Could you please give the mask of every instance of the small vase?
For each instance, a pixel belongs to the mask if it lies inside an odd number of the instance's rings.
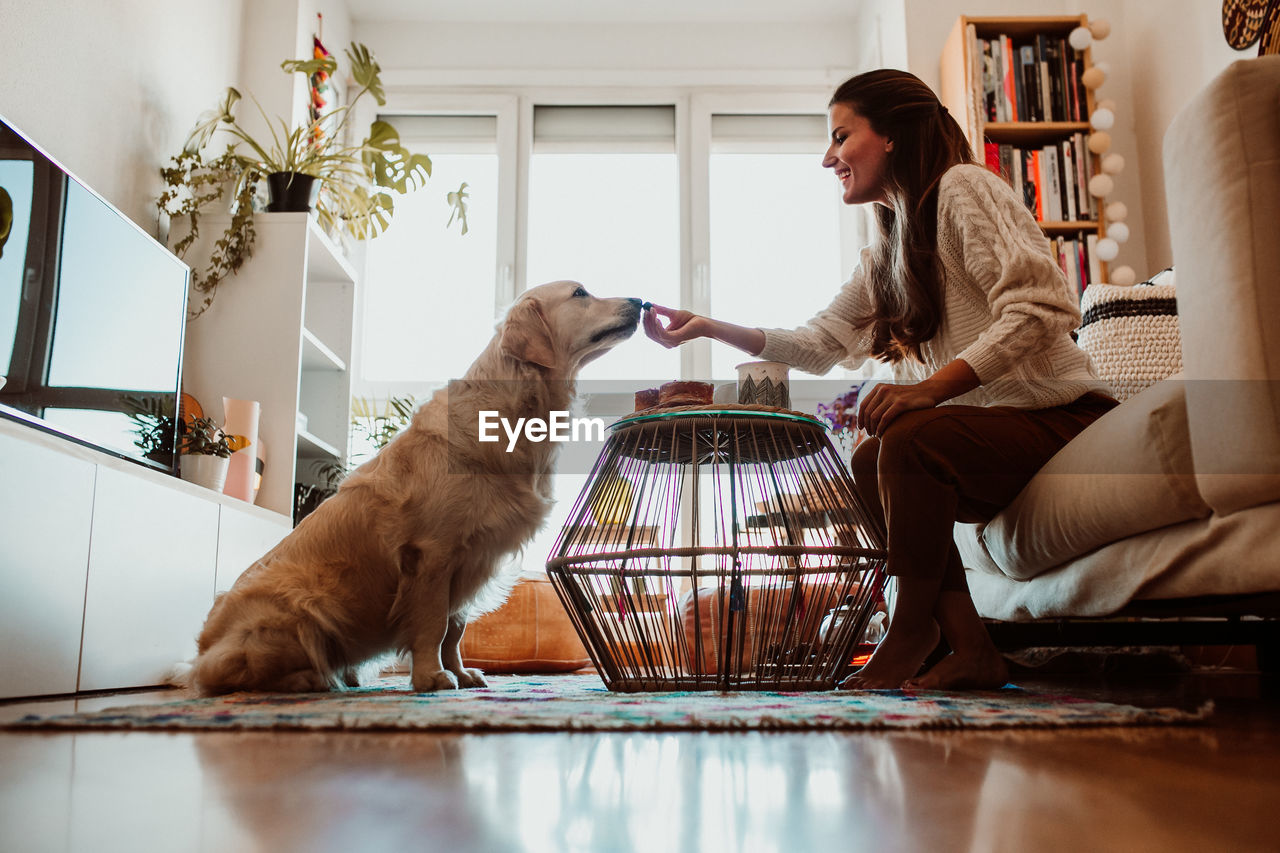
[[[181,454],[180,459],[180,475],[183,480],[194,483],[217,492],[222,492],[231,459],[207,454]]]
[[[265,210],[271,212],[310,212],[316,203],[321,184],[315,176],[291,172],[275,172],[267,175],[266,180],[268,187],[270,200]]]
[[[254,500],[254,485],[260,410],[260,404],[256,401],[241,400],[224,397],[224,422],[223,429],[227,434],[244,436],[248,441],[248,445],[233,453],[223,490],[224,494],[249,502]]]

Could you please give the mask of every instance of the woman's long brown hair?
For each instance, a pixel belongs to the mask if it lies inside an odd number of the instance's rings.
[[[920,345],[937,334],[942,318],[942,277],[937,252],[937,195],[941,176],[953,165],[974,162],[972,150],[963,130],[926,84],[908,72],[882,68],[850,78],[837,89],[829,104],[844,104],[868,121],[872,129],[894,143],[886,158],[884,184],[888,203],[873,205],[880,235],[872,249],[867,279],[871,283],[872,307],[868,314],[858,319],[860,325],[870,325],[873,333],[872,355],[881,361],[897,362],[909,357],[920,358]]]

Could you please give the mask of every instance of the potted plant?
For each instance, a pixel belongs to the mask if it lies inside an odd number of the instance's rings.
[[[352,431],[361,437],[369,449],[344,465],[336,460],[317,462],[313,465],[313,471],[321,482],[315,485],[295,484],[294,521],[295,525],[336,491],[345,476],[365,459],[370,458],[384,447],[411,422],[419,402],[411,395],[401,396],[391,395],[380,409],[376,400],[353,396],[350,423]]]
[[[231,220],[203,269],[192,269],[192,287],[204,297],[192,312],[193,319],[209,307],[221,280],[237,271],[251,254],[256,235],[253,227],[254,205],[261,181],[267,184],[273,196],[266,210],[313,209],[325,230],[341,230],[360,240],[375,237],[387,230],[394,211],[394,195],[422,189],[431,173],[431,160],[404,147],[394,126],[385,120],[374,120],[361,142],[346,142],[354,106],[368,95],[384,106],[385,95],[380,78],[380,67],[366,46],[353,42],[346,52],[356,92],[347,104],[291,130],[284,119],[271,119],[254,99],[271,137],[259,140],[245,130],[235,115],[242,95],[234,87],[227,88],[214,108],[201,115],[181,150],[161,172],[166,185],[157,205],[173,219],[186,221],[187,233],[173,245],[175,253],[182,258],[199,236],[199,216],[209,205],[231,196]],[[287,73],[332,75],[338,64],[331,55],[307,60],[285,60],[281,67]],[[447,196],[455,217],[466,232],[466,184]],[[232,140],[221,154],[210,152],[216,132],[225,131]]]
[[[142,451],[143,457],[159,464],[165,468],[172,470],[175,441],[176,420],[172,398],[159,396],[123,394],[121,398],[127,409],[128,416],[132,422],[131,431],[134,435],[134,445]]]
[[[200,416],[191,416],[179,421],[178,436],[180,460],[180,475],[183,479],[206,487],[217,492],[222,492],[232,453],[247,446],[249,442],[245,436],[226,434],[211,418]]]

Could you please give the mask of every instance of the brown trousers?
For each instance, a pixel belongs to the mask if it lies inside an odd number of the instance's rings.
[[[975,523],[988,521],[1006,507],[1044,464],[1082,430],[1118,403],[1103,394],[1089,393],[1068,404],[1038,411],[1003,407],[943,406],[906,413],[893,421],[880,438],[867,438],[854,451],[851,467],[856,487],[871,515],[883,524],[889,575],[924,578],[942,573],[942,589],[968,591],[964,568],[952,536],[955,522]]]

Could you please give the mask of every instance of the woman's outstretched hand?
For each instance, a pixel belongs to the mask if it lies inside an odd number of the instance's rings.
[[[654,304],[643,313],[643,328],[648,337],[666,348],[672,348],[688,341],[705,335],[705,329],[702,328],[705,318],[688,311],[671,309]],[[665,327],[659,317],[667,319]]]

